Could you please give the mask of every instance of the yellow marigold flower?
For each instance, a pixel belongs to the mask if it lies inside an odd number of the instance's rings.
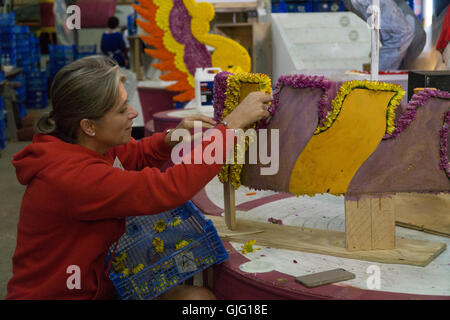
[[[181,240],[177,242],[175,247],[176,249],[177,250],[178,250],[188,245],[191,242],[189,242],[185,240]]]
[[[143,264],[139,264],[135,266],[132,270],[133,274],[135,274],[143,270],[144,269],[144,265]]]
[[[112,264],[115,265],[113,264],[118,264],[122,262],[126,259],[127,256],[125,252],[124,252],[120,254],[113,259]]]
[[[176,217],[170,222],[170,226],[173,227],[177,226],[177,225],[181,224],[182,220],[178,217]]]
[[[164,244],[163,240],[157,237],[155,237],[152,242],[152,243],[154,247],[156,252],[158,253],[162,253],[164,250]]]
[[[164,231],[165,230],[167,226],[165,222],[161,219],[160,220],[156,222],[153,228],[155,231],[159,233]]]
[[[256,242],[256,240],[249,240],[249,241],[245,243],[242,247],[242,248],[241,252],[244,254],[250,253],[255,251],[256,250],[260,250],[260,248],[254,248],[253,246]]]
[[[272,93],[271,81],[270,77],[264,74],[256,74],[243,72],[245,73],[238,73],[227,77],[227,88],[225,94],[224,109],[222,113],[222,119],[229,115],[237,106],[240,100],[241,85],[244,83],[250,83],[259,84],[260,90],[267,94]],[[237,161],[244,158],[245,152],[248,148],[250,142],[254,141],[254,137],[245,137],[245,146],[236,145],[234,153],[234,164],[227,164],[223,165],[221,171],[218,176],[220,181],[223,183],[227,182],[231,182],[235,189],[239,188],[241,184],[241,174],[243,166],[242,161]],[[255,128],[257,124],[253,124],[252,126],[245,129]]]
[[[121,276],[121,278],[126,277],[128,277],[130,274],[130,270],[128,268],[124,268],[121,273],[122,273]]]

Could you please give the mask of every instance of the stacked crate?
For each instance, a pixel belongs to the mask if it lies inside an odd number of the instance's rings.
[[[96,55],[97,51],[97,46],[95,45],[79,45],[76,49],[76,59],[79,59],[87,56]]]
[[[334,12],[345,11],[344,4],[342,0],[272,0],[272,13],[295,12]]]
[[[298,0],[272,0],[272,12],[274,13],[295,12],[312,12],[312,1]]]
[[[52,81],[56,74],[61,68],[70,63],[76,60],[84,57],[93,55],[97,54],[97,45],[81,45],[77,46],[73,45],[69,46],[65,45],[49,45],[49,49],[50,63],[49,65],[50,69],[50,81]]]
[[[41,59],[39,39],[30,33],[28,26],[15,26],[14,28],[16,47],[16,55],[17,59],[16,66],[23,69],[22,73],[17,76],[12,80],[22,84],[16,91],[18,106],[21,118],[25,116],[27,109],[45,108],[48,104],[47,87],[47,78],[44,72],[44,78],[41,77],[42,73],[40,70],[40,63]],[[37,79],[36,74],[40,74]],[[37,81],[39,82],[37,86]]]
[[[52,81],[56,74],[61,68],[70,63],[76,60],[76,45],[69,46],[63,45],[54,45],[50,44],[49,47],[50,65],[49,63],[50,69],[50,80]]]
[[[0,98],[0,149],[4,149],[6,145],[6,124],[4,112],[4,101],[1,95]],[[4,72],[2,71],[0,71],[0,82],[1,82],[5,79]]]
[[[26,105],[28,109],[42,109],[48,106],[47,81],[47,75],[46,71],[42,71],[39,69],[34,69],[27,73],[27,86],[26,101]]]
[[[41,59],[39,39],[35,35],[31,33],[28,26],[24,26],[14,25],[14,12],[7,14],[0,14],[0,38],[1,40],[0,49],[3,61],[15,67],[22,69],[22,72],[15,76],[10,78],[9,81],[22,84],[15,88],[20,117],[23,118],[27,113],[27,108],[44,108],[48,105],[47,90],[47,81],[46,77],[42,79],[40,69],[40,63]],[[43,83],[36,87],[36,72],[40,75],[39,81]],[[32,82],[30,87],[28,82]]]
[[[6,14],[0,12],[0,47],[1,59],[2,59],[1,63],[4,64],[8,62],[4,60],[8,60],[10,65],[16,65],[16,54],[14,26],[14,21],[15,17],[14,12]]]
[[[346,11],[344,4],[342,0],[313,0],[312,7],[312,11],[315,12],[337,12]]]

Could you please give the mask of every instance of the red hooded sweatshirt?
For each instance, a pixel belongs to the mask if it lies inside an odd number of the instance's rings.
[[[103,155],[78,145],[67,143],[51,135],[35,135],[32,143],[14,156],[13,162],[19,182],[27,187],[23,197],[18,225],[16,249],[13,258],[13,276],[8,283],[6,299],[108,299],[113,297],[115,291],[111,282],[105,274],[105,261],[109,247],[119,239],[125,230],[125,217],[158,213],[177,207],[190,199],[206,185],[220,170],[221,164],[180,164],[167,169],[163,174],[159,169],[170,157],[171,148],[164,142],[164,134],[157,133],[137,142],[133,139],[128,144],[113,148]],[[73,284],[74,266],[79,270],[80,288],[74,288]],[[217,125],[225,138],[225,126]],[[227,151],[225,143],[223,148],[224,160]],[[203,149],[210,142],[203,141]]]
[[[450,6],[446,9],[446,13],[445,15],[441,33],[439,39],[435,48],[441,51],[445,50],[445,49],[447,45],[450,40]]]

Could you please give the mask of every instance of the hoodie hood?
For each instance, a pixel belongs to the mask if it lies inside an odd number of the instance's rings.
[[[54,136],[50,135],[35,134],[31,143],[13,156],[12,164],[16,169],[16,175],[19,182],[23,185],[28,185],[33,179],[37,175],[49,167],[55,165],[70,158],[75,162],[74,152],[84,157],[87,155],[103,158],[100,154],[79,145],[67,143]]]

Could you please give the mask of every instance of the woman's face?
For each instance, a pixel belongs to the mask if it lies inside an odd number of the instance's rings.
[[[96,121],[95,128],[95,138],[98,145],[106,149],[128,143],[131,138],[133,119],[138,116],[138,112],[128,104],[128,95],[122,82],[119,83],[119,92],[118,103],[106,113],[103,117]]]

